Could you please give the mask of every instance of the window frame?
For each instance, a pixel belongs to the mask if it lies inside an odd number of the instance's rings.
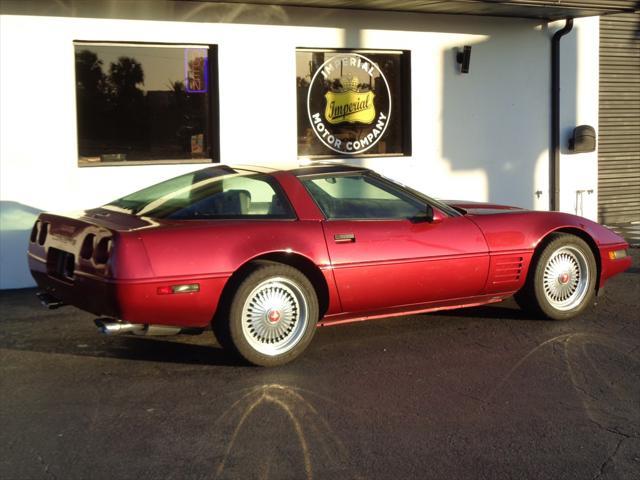
[[[220,163],[220,139],[219,88],[218,45],[193,42],[167,42],[145,41],[74,39],[72,39],[72,45],[74,52],[74,88],[76,164],[77,168],[114,167],[139,166],[150,165],[195,164],[215,164]],[[209,120],[209,126],[207,130],[210,140],[208,151],[209,158],[187,159],[168,158],[164,159],[136,160],[98,162],[80,164],[80,149],[78,133],[79,131],[77,85],[77,74],[75,62],[75,46],[88,45],[147,47],[176,47],[189,45],[190,47],[207,49],[208,53],[207,59],[208,67],[207,71],[209,92],[207,105]]]
[[[341,154],[337,152],[322,154],[309,154],[301,155],[299,151],[299,132],[296,126],[296,154],[298,159],[316,161],[338,158],[375,158],[398,157],[412,157],[412,99],[411,50],[397,49],[336,48],[307,47],[299,46],[294,50],[296,54],[300,52],[318,52],[339,54],[350,53],[361,54],[365,56],[369,54],[395,54],[400,53],[401,97],[402,118],[401,139],[401,153],[375,153]],[[298,101],[298,90],[296,86],[296,105]],[[300,113],[296,107],[296,118],[299,118]],[[315,136],[313,141],[319,141]]]

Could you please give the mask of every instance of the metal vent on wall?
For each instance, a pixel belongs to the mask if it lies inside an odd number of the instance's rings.
[[[600,17],[600,78],[598,168],[598,215],[600,223],[618,227],[622,234],[631,225],[640,223],[640,12]]]

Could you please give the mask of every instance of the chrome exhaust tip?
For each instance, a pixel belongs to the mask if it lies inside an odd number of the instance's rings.
[[[49,309],[56,309],[61,307],[65,305],[63,302],[47,292],[38,291],[36,295],[40,301],[43,306]]]
[[[128,333],[132,333],[136,335],[161,336],[166,336],[175,335],[181,333],[181,327],[162,325],[133,324],[131,323],[110,318],[97,318],[94,321],[100,332],[107,335],[116,335]]]
[[[133,333],[151,336],[169,336],[176,335],[181,333],[181,328],[177,327],[162,325],[147,325],[145,329],[141,332],[135,332]]]
[[[145,326],[144,324],[132,324],[127,322],[123,322],[108,318],[97,318],[94,322],[101,333],[108,335],[115,335],[127,333],[135,333],[144,330]]]

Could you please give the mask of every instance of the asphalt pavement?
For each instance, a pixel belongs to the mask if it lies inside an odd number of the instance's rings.
[[[611,281],[596,307],[571,322],[551,322],[525,316],[511,301],[493,306],[319,328],[309,350],[290,365],[270,369],[242,366],[218,347],[212,335],[167,337],[107,337],[97,334],[91,315],[70,307],[49,311],[41,308],[32,290],[0,291],[0,479],[481,479],[639,479],[640,470],[640,250],[633,248],[634,266]]]

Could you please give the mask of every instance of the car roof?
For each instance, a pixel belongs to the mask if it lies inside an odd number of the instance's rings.
[[[281,171],[286,171],[296,176],[301,176],[331,173],[345,173],[363,171],[369,171],[365,168],[341,163],[325,162],[319,162],[307,165],[297,165],[293,164],[283,165],[254,165],[246,164],[230,165],[232,168],[251,171],[259,173],[272,174]]]

